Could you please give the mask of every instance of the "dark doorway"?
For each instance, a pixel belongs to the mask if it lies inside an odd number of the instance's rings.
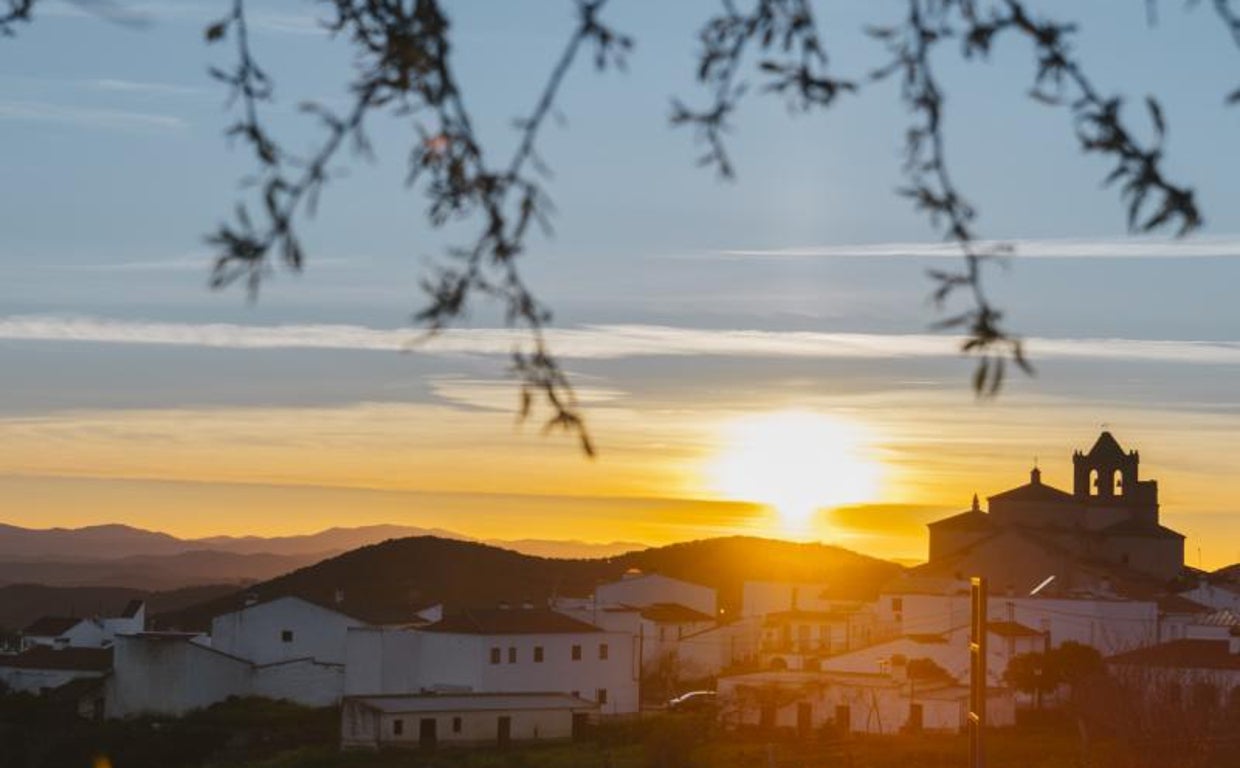
[[[497,743],[500,748],[506,748],[510,746],[511,740],[511,718],[508,716],[502,716],[498,718],[497,737]]]
[[[433,750],[437,744],[437,721],[433,718],[422,718],[419,723],[419,744],[422,749]]]
[[[835,707],[835,725],[839,733],[845,735],[851,732],[851,718],[850,707],[847,705],[840,705]]]
[[[759,724],[762,729],[769,730],[774,728],[776,720],[776,706],[773,704],[762,704],[760,711],[760,720]]]
[[[912,703],[910,707],[908,723],[908,730],[913,733],[920,733],[923,727],[923,705],[918,703]]]
[[[807,702],[802,702],[797,704],[797,732],[799,737],[804,738],[808,736],[812,729],[812,704]]]
[[[572,718],[572,738],[575,740],[580,740],[585,737],[589,724],[589,713],[573,713]]]

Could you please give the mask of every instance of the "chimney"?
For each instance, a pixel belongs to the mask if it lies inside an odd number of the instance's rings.
[[[336,588],[334,594],[334,603],[338,606],[342,605],[344,601],[345,593],[342,588]]]
[[[510,610],[511,607],[509,602],[505,600],[500,600],[498,605],[499,610]]]

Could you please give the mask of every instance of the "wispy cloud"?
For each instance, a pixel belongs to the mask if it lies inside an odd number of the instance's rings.
[[[979,246],[991,248],[1003,245],[1013,247],[1011,255],[1016,258],[1179,258],[1240,256],[1240,236],[1229,235],[1208,238],[1172,239],[1149,237],[1078,239],[1017,239],[980,242]],[[736,249],[717,252],[715,257],[748,258],[774,258],[909,257],[925,258],[960,257],[959,245],[945,242],[886,243],[812,246],[778,249]]]
[[[204,93],[206,89],[199,87],[159,82],[137,81],[124,79],[106,78],[99,78],[85,81],[86,86],[97,90],[111,92],[162,95],[194,95]]]
[[[177,116],[122,110],[84,108],[43,102],[4,100],[0,102],[0,120],[11,120],[58,123],[113,130],[130,131],[163,131],[184,129],[189,123]]]
[[[234,349],[311,349],[373,351],[412,351],[427,354],[507,355],[527,338],[521,331],[503,328],[458,329],[420,343],[418,329],[379,329],[353,325],[293,325],[259,326],[154,322],[51,316],[12,316],[0,319],[0,339],[12,340],[176,345]],[[878,334],[749,330],[714,330],[646,325],[593,325],[549,330],[546,339],[563,359],[602,360],[641,357],[697,356],[757,358],[887,359],[947,357],[958,355],[958,337],[926,334]],[[1055,339],[1028,338],[1028,350],[1034,357],[1121,360],[1214,365],[1240,365],[1240,341],[1157,340],[1106,338]]]
[[[100,0],[68,0],[57,3],[52,2],[40,7],[39,16],[74,18],[102,18],[129,26],[143,26],[160,22],[207,23],[223,16],[220,4],[180,0],[176,2],[131,2],[122,4]],[[308,13],[295,13],[267,10],[260,7],[247,9],[247,21],[250,28],[269,32],[301,34],[313,33],[326,34],[318,17]]]

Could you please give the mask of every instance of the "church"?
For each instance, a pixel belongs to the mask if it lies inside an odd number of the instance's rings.
[[[1072,457],[1073,481],[1070,493],[1043,482],[1041,469],[1034,466],[1028,483],[989,497],[984,511],[976,495],[970,510],[929,524],[929,561],[915,570],[926,576],[982,575],[989,577],[993,588],[1027,593],[1052,576],[1054,593],[1126,591],[1154,589],[1179,577],[1184,571],[1184,535],[1160,525],[1157,481],[1140,478],[1140,457],[1136,451],[1125,451],[1111,433],[1104,430],[1088,452],[1076,451]]]

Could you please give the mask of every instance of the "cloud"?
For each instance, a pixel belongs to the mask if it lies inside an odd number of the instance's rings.
[[[100,78],[86,81],[86,85],[94,89],[109,92],[165,95],[191,95],[204,93],[205,89],[200,87],[156,82],[137,81],[111,78]]]
[[[379,329],[353,325],[314,324],[259,326],[132,321],[85,317],[39,316],[0,317],[0,340],[174,345],[244,350],[259,349],[307,349],[373,351],[407,351],[430,354],[506,355],[529,338],[520,330],[501,328],[457,329],[427,340],[414,328]],[[952,357],[959,354],[959,337],[925,334],[882,334],[746,330],[714,330],[648,325],[591,325],[547,330],[547,341],[559,357],[570,360],[609,360],[640,357],[678,357],[697,356],[754,358],[889,359]],[[1034,338],[1026,340],[1029,354],[1036,358],[1100,359],[1212,365],[1240,365],[1240,342],[1098,338],[1062,339]]]
[[[1001,245],[1010,245],[1014,249],[1011,255],[1016,258],[1180,258],[1240,256],[1240,236],[1219,236],[1182,239],[1171,239],[1154,237],[1002,240],[978,242],[981,248],[992,248]],[[958,244],[946,242],[912,242],[813,246],[779,249],[737,249],[720,251],[713,255],[734,258],[820,258],[875,257],[959,258],[961,254]]]
[[[184,128],[189,124],[181,118],[169,115],[120,110],[83,108],[42,102],[3,100],[0,104],[0,120],[15,120],[37,122],[48,122],[124,131],[177,130]]]

